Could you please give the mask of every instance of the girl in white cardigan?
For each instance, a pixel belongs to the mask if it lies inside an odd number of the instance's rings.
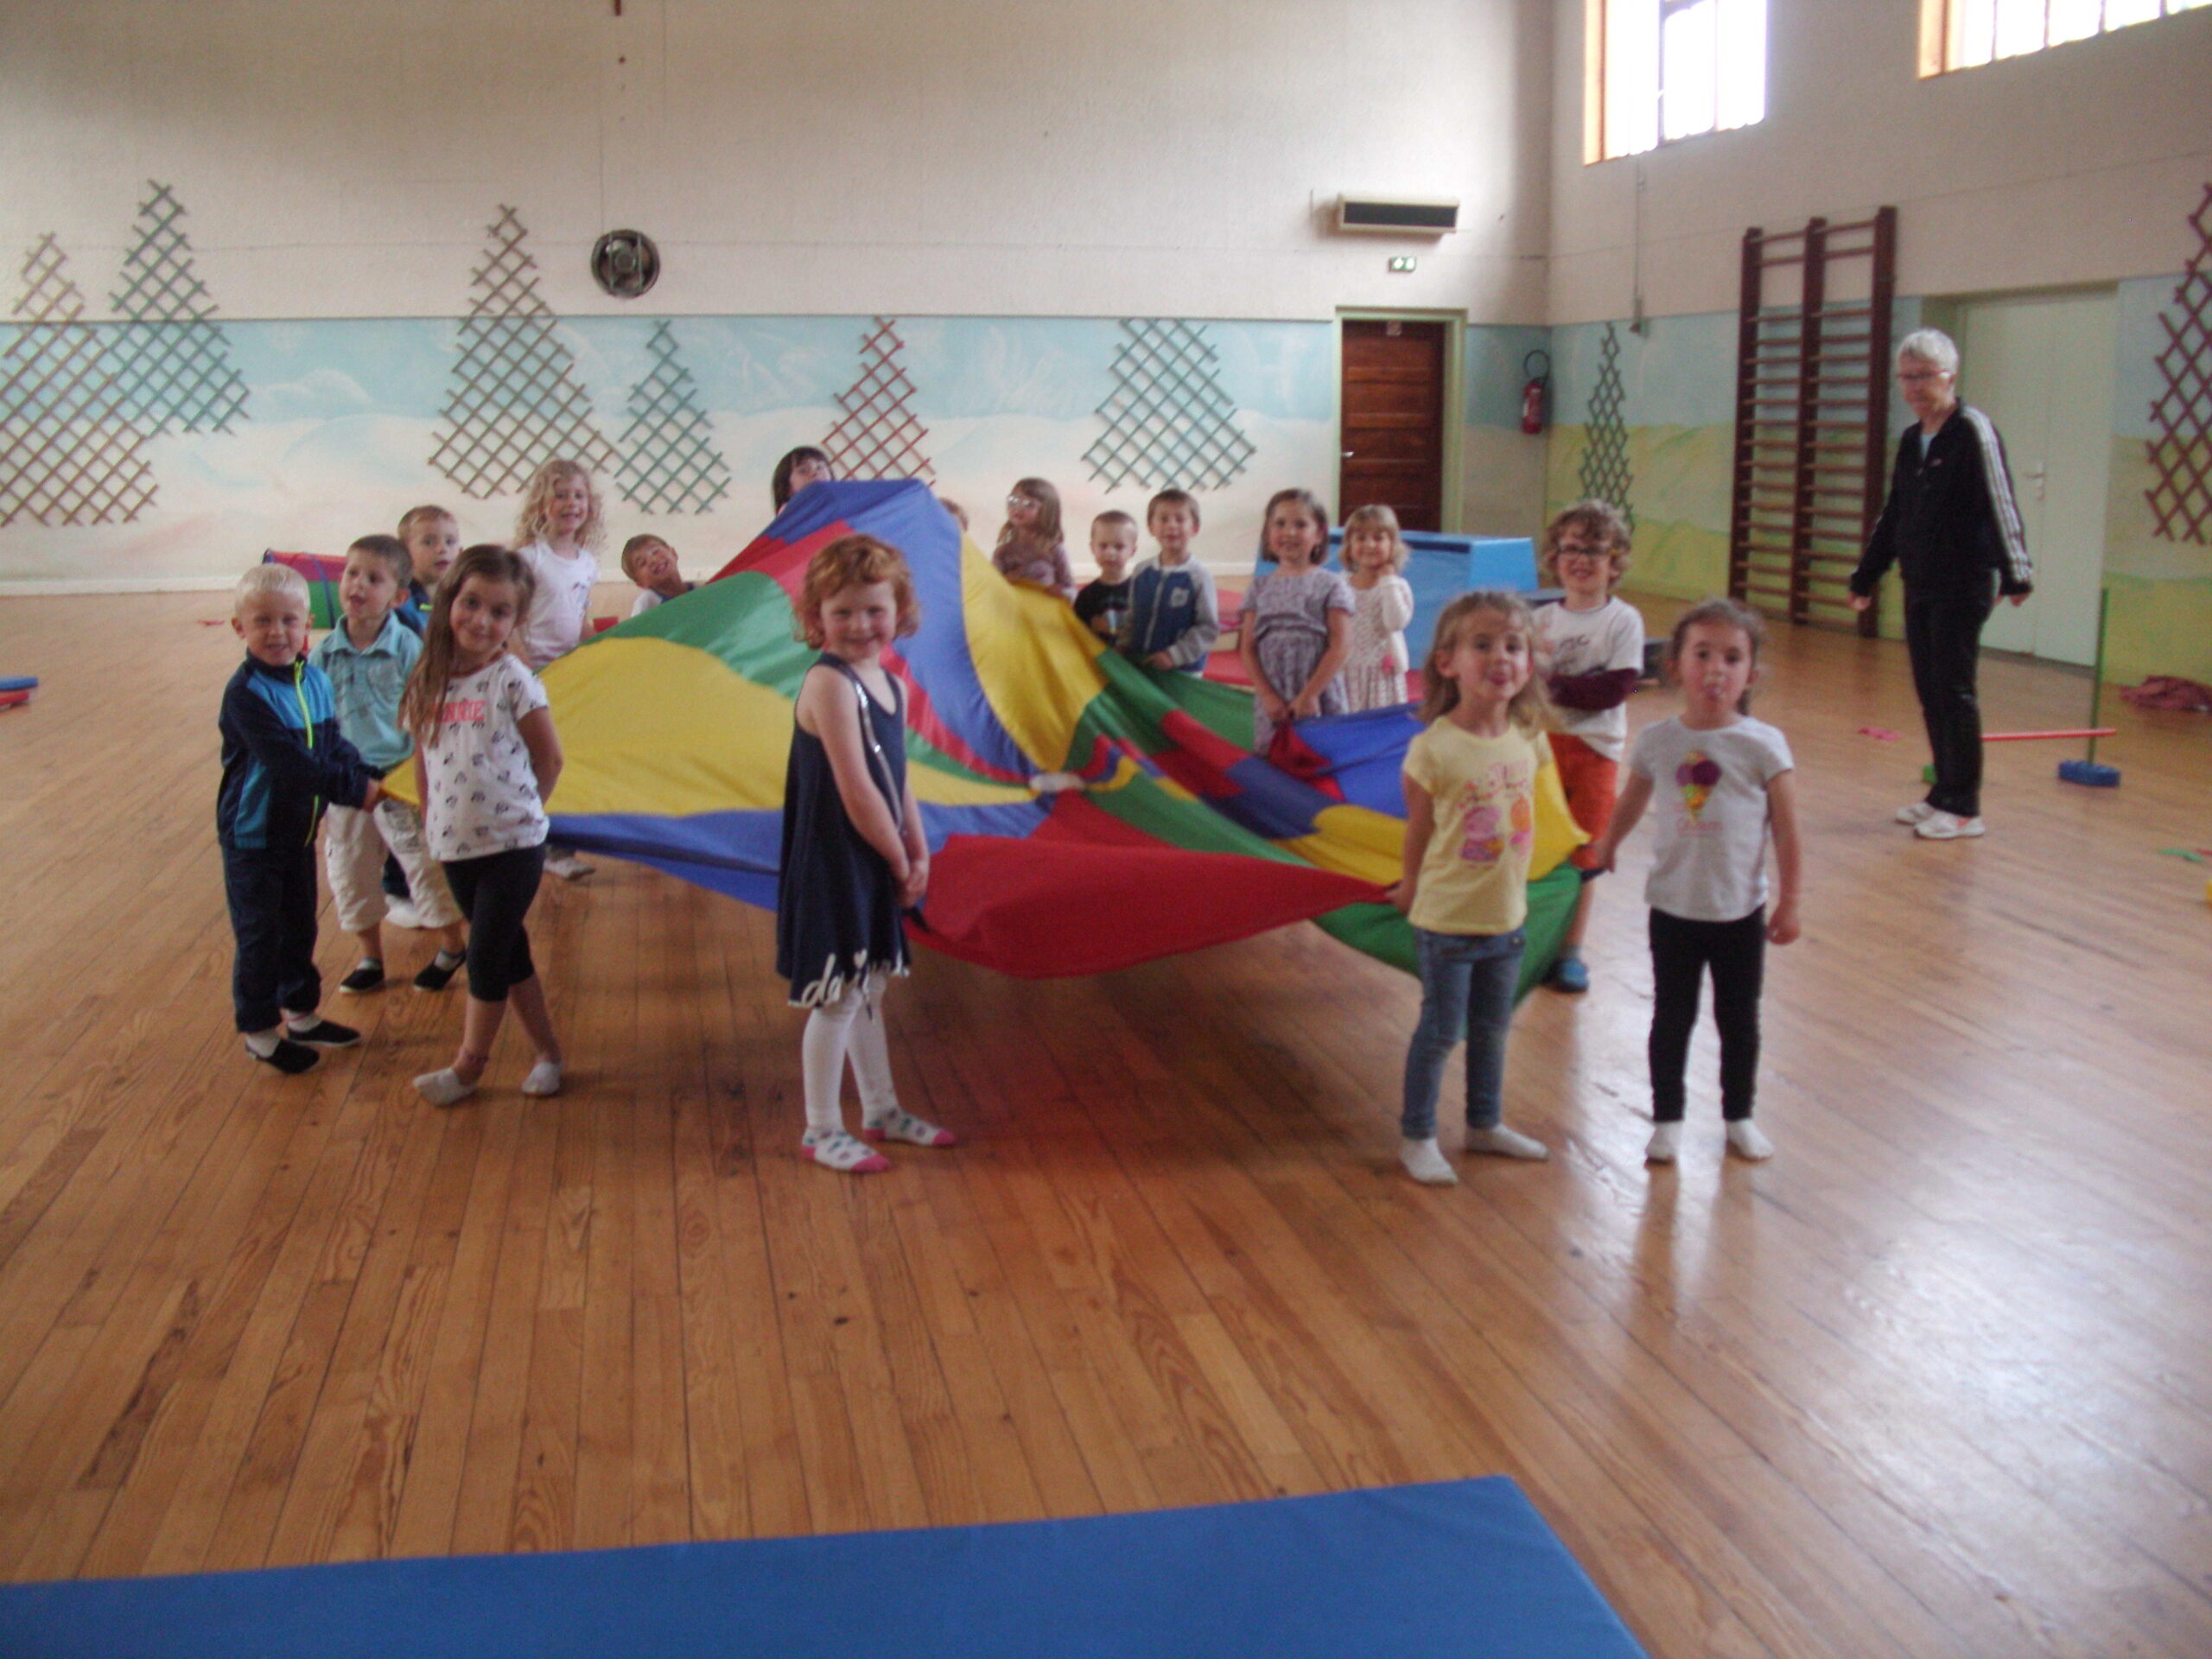
[[[1344,524],[1344,562],[1357,605],[1350,626],[1350,653],[1342,673],[1342,683],[1350,711],[1357,712],[1394,706],[1408,702],[1408,649],[1403,630],[1412,620],[1414,607],[1411,588],[1400,574],[1408,556],[1394,510],[1386,505],[1366,505],[1351,513]]]

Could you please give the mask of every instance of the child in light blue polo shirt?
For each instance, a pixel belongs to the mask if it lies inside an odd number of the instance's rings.
[[[395,614],[412,569],[409,550],[394,536],[364,536],[349,549],[339,589],[342,614],[339,623],[315,648],[310,658],[332,683],[340,732],[378,774],[387,774],[410,760],[413,744],[397,721],[401,694],[423,649],[422,639]],[[428,852],[416,809],[388,798],[370,812],[334,807],[326,817],[325,863],[340,926],[359,942],[360,957],[340,984],[340,991],[358,995],[381,989],[385,983],[381,929],[388,909],[379,875],[387,847],[399,861],[423,926],[437,932],[441,949],[413,980],[419,989],[443,990],[464,961],[464,930],[439,866]]]

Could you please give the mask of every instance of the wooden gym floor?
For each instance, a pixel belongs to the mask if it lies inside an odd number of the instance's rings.
[[[1993,748],[1985,842],[1922,845],[1887,822],[1923,758],[1901,647],[1784,630],[1760,702],[1798,754],[1809,865],[1805,940],[1770,957],[1760,1115],[1780,1150],[1765,1167],[1723,1162],[1706,1031],[1680,1168],[1646,1170],[1641,861],[1602,887],[1587,999],[1536,995],[1516,1022],[1508,1112],[1556,1148],[1548,1166],[1470,1166],[1456,1191],[1418,1189],[1394,1166],[1395,1096],[1415,985],[1304,927],[1091,982],[1020,983],[927,955],[891,1001],[895,1065],[910,1103],[973,1139],[856,1182],[799,1163],[797,1023],[772,976],[768,918],[612,860],[583,886],[549,885],[533,919],[575,1080],[557,1102],[524,1103],[512,1042],[478,1102],[440,1114],[407,1087],[453,1046],[457,995],[330,1000],[369,1039],[295,1081],[248,1064],[230,1029],[227,935],[212,824],[218,693],[237,658],[223,595],[0,601],[0,671],[41,676],[37,702],[0,718],[0,838],[10,881],[0,944],[0,1574],[22,1580],[1071,1516],[1502,1472],[1516,1477],[1655,1655],[2207,1655],[2212,1642],[2212,925],[2202,868],[2156,852],[2212,842],[2212,720],[2116,710],[2117,792],[2058,785],[2055,744]],[[2078,724],[2087,682],[2058,671],[1992,662],[1984,683],[1993,726]],[[321,962],[334,979],[347,948],[326,920]]]

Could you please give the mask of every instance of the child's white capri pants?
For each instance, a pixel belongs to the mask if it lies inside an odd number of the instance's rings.
[[[381,872],[387,846],[405,874],[410,896],[427,929],[442,929],[461,920],[440,866],[429,854],[418,811],[401,801],[386,800],[367,812],[333,805],[325,817],[325,862],[340,925],[346,932],[359,933],[385,920],[388,906],[381,887]]]

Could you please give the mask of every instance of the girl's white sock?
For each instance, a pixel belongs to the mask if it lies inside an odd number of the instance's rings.
[[[853,1026],[865,1002],[865,995],[860,987],[850,988],[835,1001],[817,1004],[810,1014],[802,1034],[802,1072],[806,1121],[809,1131],[824,1133],[842,1128],[842,1092],[843,1073],[853,1036]]]
[[[1771,1158],[1775,1150],[1772,1143],[1750,1118],[1731,1121],[1726,1126],[1726,1142],[1729,1151],[1747,1160],[1758,1161]]]
[[[875,1122],[891,1119],[899,1112],[889,1059],[880,981],[871,981],[866,1003],[852,1027],[848,1053],[860,1095],[865,1122]]]
[[[1434,1137],[1419,1140],[1407,1139],[1402,1141],[1400,1160],[1408,1174],[1418,1182],[1427,1185],[1446,1185],[1458,1184],[1459,1178]]]

